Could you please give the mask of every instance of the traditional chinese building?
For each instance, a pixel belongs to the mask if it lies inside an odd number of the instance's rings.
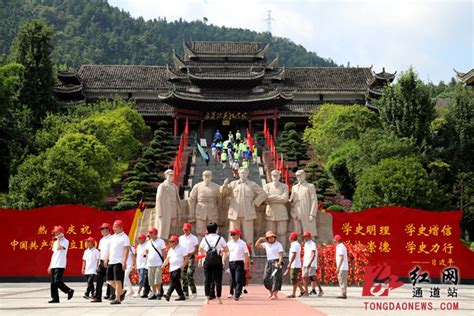
[[[473,88],[474,88],[474,68],[465,73],[454,70],[456,74],[456,77],[457,81],[462,83],[466,86]]]
[[[303,126],[307,124],[309,116],[323,103],[349,104],[359,104],[372,107],[372,101],[380,96],[384,85],[393,81],[395,75],[387,72],[376,73],[369,67],[346,68],[330,67],[285,67],[279,64],[278,54],[274,59],[267,58],[269,44],[262,46],[258,43],[248,42],[219,42],[195,41],[190,45],[183,43],[183,56],[173,52],[173,65],[159,66],[129,65],[82,65],[76,73],[58,73],[60,83],[54,91],[61,101],[76,103],[93,102],[101,98],[111,98],[120,97],[134,100],[138,111],[150,125],[162,119],[172,121],[175,136],[181,132],[186,118],[190,121],[191,129],[197,131],[201,137],[210,138],[213,131],[218,128],[225,133],[227,129],[262,129],[263,120],[267,118],[267,124],[272,127],[275,135],[285,122],[291,121]]]

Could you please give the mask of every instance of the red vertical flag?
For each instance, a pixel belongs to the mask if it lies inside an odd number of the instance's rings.
[[[268,136],[267,131],[268,133],[267,128],[267,121],[265,117],[264,119],[264,123],[263,132],[266,139]]]
[[[248,145],[249,147],[251,152],[255,151],[254,150],[254,143],[253,138],[249,129],[247,129],[247,137]]]
[[[189,130],[189,126],[188,117],[186,117],[186,120],[184,134],[184,147],[187,147],[188,143]]]

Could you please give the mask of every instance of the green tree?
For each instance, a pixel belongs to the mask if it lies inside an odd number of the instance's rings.
[[[304,140],[312,145],[317,155],[326,160],[331,153],[339,146],[347,140],[356,139],[369,128],[378,128],[379,122],[377,114],[362,106],[356,105],[350,106],[346,106],[330,104],[326,104],[321,106],[319,110],[312,115],[310,119],[310,126],[307,127],[304,134]]]
[[[428,87],[419,79],[413,69],[409,67],[408,71],[404,72],[396,84],[384,87],[384,94],[376,103],[379,109],[381,121],[385,129],[394,132],[397,136],[413,138],[417,145],[421,145],[426,144],[429,136],[429,128],[432,121],[435,117],[434,103],[431,99]]]
[[[18,173],[10,178],[9,200],[11,207],[21,209],[58,204],[81,204],[93,206],[99,206],[107,193],[110,189],[112,169],[114,165],[111,155],[105,147],[94,136],[79,134],[67,134],[58,141],[55,146],[37,156],[29,156],[18,169]]]
[[[417,208],[431,210],[437,210],[443,195],[429,177],[426,171],[416,158],[412,157],[404,157],[402,158],[391,158],[382,160],[377,164],[365,170],[358,181],[353,200],[353,210],[361,210],[372,207],[381,206],[389,206],[393,205]]]
[[[39,20],[33,20],[23,24],[18,32],[14,45],[14,61],[24,66],[24,76],[25,84],[21,87],[19,99],[20,103],[27,105],[31,110],[35,120],[34,123],[37,127],[41,120],[48,111],[57,111],[58,105],[53,95],[53,89],[55,82],[55,78],[53,68],[53,63],[51,58],[52,48],[51,40],[53,33],[52,29],[48,27],[45,21]]]
[[[282,132],[277,150],[277,152],[285,154],[285,160],[290,161],[296,161],[298,167],[300,165],[300,161],[303,160],[308,159],[307,150],[307,145],[302,141],[300,134],[296,130],[296,124],[292,122],[285,123],[283,134]]]

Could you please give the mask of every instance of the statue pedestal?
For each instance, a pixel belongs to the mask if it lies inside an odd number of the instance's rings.
[[[333,218],[331,214],[330,213],[320,212],[320,210],[317,214],[317,222],[318,242],[321,243],[332,243],[333,239]]]

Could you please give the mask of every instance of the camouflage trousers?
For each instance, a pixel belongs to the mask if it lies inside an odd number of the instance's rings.
[[[193,255],[189,260],[188,265],[183,268],[182,275],[183,291],[187,296],[189,293],[189,288],[191,289],[191,293],[194,294],[196,293],[196,288],[194,279],[195,267],[195,259]]]

